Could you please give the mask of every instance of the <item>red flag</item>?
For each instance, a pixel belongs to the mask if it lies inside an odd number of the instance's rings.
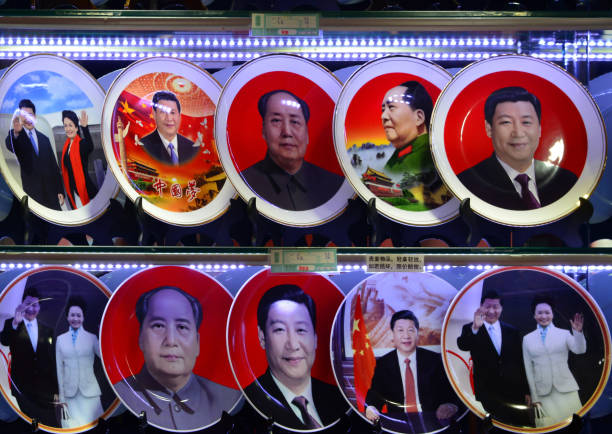
[[[361,304],[361,299],[360,294],[357,294],[355,311],[352,326],[352,343],[354,367],[354,371],[355,391],[358,409],[362,412],[365,410],[365,398],[368,390],[369,390],[374,372],[376,361],[365,326]]]

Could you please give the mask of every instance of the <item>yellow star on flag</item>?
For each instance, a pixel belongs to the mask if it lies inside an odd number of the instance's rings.
[[[127,101],[124,101],[120,103],[121,107],[121,112],[122,110],[125,114],[129,115],[135,111],[135,110],[130,107]]]
[[[358,319],[354,319],[353,322],[353,332],[358,331],[360,331],[359,326],[359,321]]]

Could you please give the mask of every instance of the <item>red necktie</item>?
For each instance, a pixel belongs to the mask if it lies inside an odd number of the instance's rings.
[[[296,396],[291,402],[298,407],[302,416],[304,424],[307,429],[321,428],[321,426],[312,415],[311,416],[307,409],[308,401],[304,396]]]
[[[407,357],[405,360],[406,365],[405,376],[405,412],[410,413],[418,412],[416,401],[416,395],[413,372],[410,367],[410,361]]]
[[[530,190],[529,191],[528,184],[530,179],[527,174],[520,174],[515,177],[515,179],[521,186],[521,197],[527,209],[536,209],[542,207],[538,201]]]

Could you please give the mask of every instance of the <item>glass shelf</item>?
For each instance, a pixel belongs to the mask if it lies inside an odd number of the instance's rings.
[[[318,61],[331,62],[364,61],[390,54],[407,54],[443,62],[468,62],[502,54],[527,54],[565,64],[578,61],[606,61],[612,59],[612,13],[592,14],[587,13],[561,14],[534,12],[458,12],[454,11],[321,13],[319,37],[253,37],[249,36],[250,14],[245,12],[191,11],[89,11],[5,11],[0,20],[0,59],[10,60],[41,52],[58,54],[76,60],[131,61],[147,57],[166,55],[198,62],[246,61],[264,54],[280,52],[298,54]]]

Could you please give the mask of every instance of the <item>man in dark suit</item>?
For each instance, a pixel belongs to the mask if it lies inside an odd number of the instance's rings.
[[[19,103],[19,109],[12,121],[12,127],[5,140],[6,149],[15,154],[20,167],[22,187],[25,193],[38,203],[51,209],[60,210],[64,200],[62,182],[54,150],[47,136],[35,129],[36,117],[36,108],[30,99],[22,99]]]
[[[494,91],[485,101],[485,128],[487,136],[491,139],[494,150],[493,155],[459,174],[458,179],[471,193],[489,204],[510,210],[529,210],[552,204],[566,194],[573,186],[577,179],[575,174],[548,161],[540,161],[533,158],[538,146],[541,134],[541,104],[537,97],[521,87],[506,87]]]
[[[373,422],[377,421],[384,406],[386,406],[387,414],[396,419],[404,419],[411,428],[411,432],[427,432],[440,429],[449,424],[459,409],[457,397],[452,390],[444,371],[440,354],[417,346],[418,341],[419,321],[411,310],[401,310],[392,315],[390,325],[393,335],[393,343],[396,349],[377,359],[375,369],[370,388],[366,396],[366,417]],[[387,422],[383,419],[383,428]]]
[[[530,426],[528,407],[530,400],[522,353],[522,339],[517,329],[510,325],[499,321],[503,308],[503,301],[499,294],[492,288],[495,284],[496,275],[484,280],[480,307],[475,311],[473,322],[464,325],[460,336],[457,340],[458,347],[464,351],[469,351],[473,364],[473,379],[475,398],[480,401],[485,411],[491,414],[494,419],[516,426]]]
[[[315,330],[316,318],[316,308],[312,298],[296,285],[285,284],[270,288],[260,300],[257,311],[258,331],[260,344],[265,351],[268,364],[267,371],[244,389],[246,396],[259,412],[273,419],[276,424],[293,429],[313,429],[327,426],[337,422],[348,407],[337,387],[311,377],[311,370],[316,356],[317,338]]]
[[[344,181],[343,177],[303,160],[309,142],[308,127],[310,113],[308,105],[300,98],[287,90],[274,90],[261,96],[258,102],[258,109],[262,119],[262,135],[267,144],[267,153],[265,158],[244,170],[241,174],[254,192],[267,201],[280,208],[297,211],[309,210],[321,206],[335,195]]]
[[[60,426],[55,415],[54,402],[58,402],[58,386],[55,366],[55,342],[53,330],[36,319],[40,309],[40,295],[35,287],[30,286],[25,288],[21,304],[16,308],[14,317],[6,320],[0,335],[0,342],[4,345],[9,347],[11,353],[10,376],[12,394],[16,399],[20,409],[25,415],[31,418],[38,418],[39,422],[47,426],[56,427]]]
[[[194,147],[194,142],[179,134],[178,133],[181,121],[181,108],[180,103],[176,95],[168,91],[159,91],[154,94],[152,100],[153,116],[156,123],[156,130],[141,139],[140,141],[148,153],[157,160],[165,164],[177,166],[188,162],[198,154],[199,147]]]

